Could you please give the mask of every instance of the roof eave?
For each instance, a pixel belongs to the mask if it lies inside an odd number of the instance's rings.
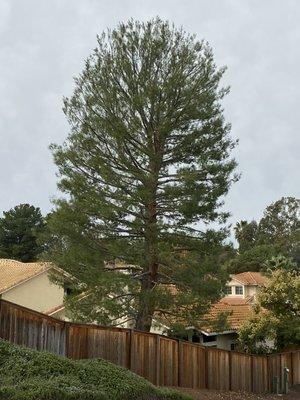
[[[49,267],[37,273],[36,274],[29,277],[16,283],[11,286],[5,288],[4,290],[0,291],[0,295],[1,295],[21,285],[22,284],[27,282],[36,277],[37,277],[53,268],[54,267],[50,266]]]
[[[220,332],[209,332],[202,330],[199,331],[206,336],[225,335],[224,334],[236,333],[236,329],[231,329],[233,330],[229,330]]]

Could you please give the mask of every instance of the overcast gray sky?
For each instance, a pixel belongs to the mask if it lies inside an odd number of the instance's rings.
[[[231,84],[231,93],[224,102],[226,117],[232,124],[232,135],[241,140],[235,152],[242,178],[231,190],[226,200],[226,208],[232,212],[232,222],[242,219],[258,218],[268,204],[286,195],[299,197],[300,181],[299,174],[300,58],[300,0],[89,0],[0,0],[0,213],[20,203],[27,202],[41,207],[44,214],[51,209],[50,198],[57,195],[55,169],[48,146],[52,142],[62,142],[68,134],[68,126],[61,110],[63,96],[72,94],[73,79],[82,69],[84,61],[96,45],[96,34],[131,17],[144,20],[157,16],[183,26],[188,31],[208,41],[213,48],[217,64],[229,66],[223,84]]]

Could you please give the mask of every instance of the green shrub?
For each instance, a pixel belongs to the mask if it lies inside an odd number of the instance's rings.
[[[101,359],[75,361],[45,352],[40,352],[11,344],[0,339],[0,400],[132,400],[184,400],[189,398],[169,389],[158,389],[147,381],[131,372]]]

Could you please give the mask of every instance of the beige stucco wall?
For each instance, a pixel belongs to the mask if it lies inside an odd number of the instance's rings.
[[[218,335],[217,338],[217,347],[221,349],[227,350],[231,350],[231,344],[236,342],[236,335],[235,333],[231,333],[231,334]]]
[[[244,286],[245,295],[246,297],[251,296],[252,298],[252,296],[256,297],[258,293],[259,287],[254,285],[246,285],[248,286]]]
[[[17,286],[2,294],[2,299],[24,306],[37,311],[44,312],[62,304],[63,302],[64,292],[63,288],[51,282],[50,282],[47,271],[46,271],[41,274]]]

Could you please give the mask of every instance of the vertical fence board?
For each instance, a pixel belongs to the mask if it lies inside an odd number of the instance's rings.
[[[162,337],[160,337],[159,342],[159,351],[160,355],[159,370],[159,384],[162,386],[178,386],[178,341]]]
[[[231,352],[231,390],[236,391],[242,391],[251,392],[252,379],[251,372],[251,356],[249,355],[239,353]]]
[[[9,341],[15,344],[23,345],[38,350],[43,350],[62,355],[66,355],[66,349],[65,345],[66,341],[66,324],[62,321],[57,320],[40,314],[11,303],[1,301],[0,332],[0,337]]]
[[[222,390],[237,390],[249,392],[264,393],[271,389],[272,379],[277,375],[282,386],[282,368],[287,367],[290,372],[290,384],[300,384],[300,351],[268,355],[269,356],[250,355],[201,346],[194,343],[180,341],[157,335],[120,328],[107,328],[95,325],[84,325],[61,321],[0,299],[0,337],[13,343],[70,357],[74,359],[93,358],[100,357],[127,368],[149,380],[150,382],[164,386],[173,386]]]
[[[269,377],[269,381],[270,389],[272,386],[272,382],[274,377],[277,377],[279,380],[279,384],[281,388],[281,374],[282,376],[281,368],[280,355],[274,354],[268,356],[268,367]]]
[[[128,339],[129,331],[123,330],[125,331],[102,329],[99,327],[89,327],[87,333],[87,358],[102,358],[109,361],[124,367],[127,367],[128,363]]]
[[[179,342],[179,349],[180,379],[179,386],[183,387],[198,388],[205,388],[205,348],[199,345],[186,342]]]
[[[291,353],[292,360],[292,364],[293,368],[292,367],[293,377],[293,385],[295,385],[300,384],[300,351],[295,351]]]
[[[87,329],[86,327],[73,324],[69,324],[69,333],[68,348],[67,353],[70,358],[75,359],[83,359],[87,358],[87,354],[88,354],[87,350],[88,346],[87,339]]]
[[[264,393],[268,391],[269,389],[268,368],[268,364],[267,357],[265,356],[252,355],[252,361],[253,365],[252,372],[253,376],[252,377],[253,384],[252,391],[255,393]]]
[[[157,346],[156,335],[133,331],[132,335],[131,344],[131,370],[139,375],[144,377],[154,384],[156,383],[157,376],[156,365]]]
[[[207,348],[207,371],[208,381],[207,383],[208,389],[225,390],[229,390],[229,358],[227,352],[220,351],[214,348]],[[227,362],[225,361],[227,356]]]
[[[283,371],[284,367],[288,368],[289,372],[289,385],[296,384],[295,380],[294,367],[298,368],[297,367],[297,363],[294,364],[293,353],[287,352],[288,353],[274,354],[268,355],[269,369],[269,384],[271,389],[272,381],[273,377],[278,377],[279,383],[280,388],[283,388]]]
[[[229,390],[230,386],[229,359],[229,352],[227,351],[214,348],[207,348],[207,385],[208,389],[225,390]]]

